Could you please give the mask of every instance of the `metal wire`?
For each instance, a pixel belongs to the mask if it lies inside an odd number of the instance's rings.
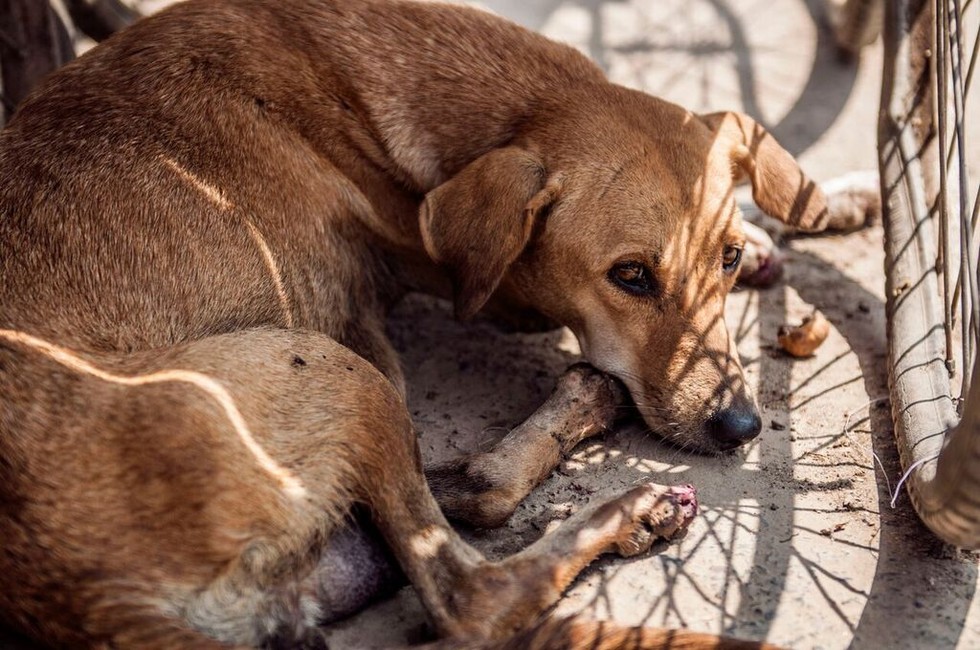
[[[955,370],[959,380],[953,384],[954,398],[963,398],[969,391],[969,381],[980,345],[980,307],[978,263],[980,252],[976,236],[980,188],[973,185],[969,179],[966,106],[980,49],[980,28],[976,32],[968,48],[964,48],[964,14],[971,4],[971,0],[936,0],[935,14],[936,18],[934,49],[936,72],[936,104],[938,132],[939,187],[936,205],[941,233],[939,240],[939,256],[945,312],[946,361],[951,373]]]
[[[980,364],[973,361],[978,347],[978,250],[975,234],[977,200],[969,182],[966,106],[970,62],[978,43],[963,47],[965,0],[891,0],[885,3],[884,39],[885,53],[881,108],[879,114],[879,166],[882,172],[883,212],[885,229],[886,307],[888,333],[889,389],[897,446],[904,473],[902,479],[918,515],[928,527],[947,543],[980,550],[980,435]]]

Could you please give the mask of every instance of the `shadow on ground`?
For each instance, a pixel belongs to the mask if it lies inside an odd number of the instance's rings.
[[[695,456],[666,445],[637,425],[627,426],[601,440],[588,442],[531,496],[504,529],[467,533],[468,538],[493,558],[517,552],[584,503],[608,497],[639,481],[697,484],[704,513],[679,546],[661,546],[651,555],[629,560],[606,558],[589,569],[558,610],[652,626],[686,626],[799,647],[954,647],[964,633],[977,579],[976,561],[940,544],[920,524],[903,496],[894,510],[888,505],[899,471],[891,435],[884,365],[883,299],[825,260],[845,247],[880,245],[880,231],[795,243],[785,288],[735,294],[727,317],[744,351],[753,339],[772,340],[779,325],[798,316],[801,304],[818,308],[834,323],[839,338],[809,361],[795,363],[765,344],[745,359],[747,371],[758,380],[758,394],[768,431],[748,453],[724,457]],[[412,406],[427,463],[488,447],[546,398],[555,375],[575,359],[567,334],[507,335],[484,323],[466,326],[453,322],[448,304],[415,296],[398,310],[390,326],[405,361]],[[377,625],[369,615],[351,629]],[[814,415],[827,419],[827,426],[815,426]],[[877,252],[862,264],[881,263]]]

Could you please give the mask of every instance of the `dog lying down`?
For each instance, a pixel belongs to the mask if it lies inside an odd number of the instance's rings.
[[[627,394],[646,424],[677,444],[710,453],[733,449],[756,437],[762,425],[722,315],[747,245],[734,185],[746,177],[760,210],[797,231],[838,225],[844,216],[764,129],[741,113],[698,114],[611,82],[581,54],[486,13],[457,6],[389,0],[190,0],[133,25],[46,79],[0,134],[0,534],[0,617],[49,646],[79,648],[219,648],[316,644],[319,624],[361,608],[395,565],[416,589],[445,647],[759,647],[690,631],[628,630],[586,621],[552,621],[543,616],[582,569],[600,554],[636,555],[685,529],[698,509],[693,487],[640,485],[611,501],[590,506],[520,553],[491,563],[459,537],[446,518],[481,527],[499,526],[577,443],[608,428]],[[404,378],[383,326],[386,310],[412,289],[453,299],[460,319],[481,312],[509,327],[568,326],[591,366],[572,367],[540,410],[490,451],[424,470],[404,397]]]

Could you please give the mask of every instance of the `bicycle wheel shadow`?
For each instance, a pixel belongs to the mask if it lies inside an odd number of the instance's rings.
[[[578,47],[609,74],[614,81],[643,90],[696,111],[709,111],[739,106],[763,125],[795,156],[803,152],[832,127],[848,101],[857,80],[857,66],[841,64],[827,22],[825,0],[799,0],[795,20],[806,18],[815,26],[813,53],[810,59],[795,38],[780,39],[782,27],[772,24],[764,2],[749,3],[730,0],[669,0],[643,3],[632,0],[485,0],[480,4],[529,28]],[[771,120],[771,95],[781,96],[782,116]],[[747,21],[747,17],[767,21],[765,31]],[[803,74],[780,63],[781,59],[806,68]],[[801,87],[787,82],[804,79]]]

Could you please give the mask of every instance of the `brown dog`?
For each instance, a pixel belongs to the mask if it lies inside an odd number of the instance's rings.
[[[611,83],[582,55],[483,12],[446,5],[362,0],[194,0],[139,23],[55,74],[27,101],[3,133],[0,150],[0,613],[26,632],[57,646],[207,648],[305,639],[324,615],[338,532],[353,505],[362,504],[443,634],[478,639],[505,637],[534,620],[598,553],[634,554],[686,525],[696,507],[691,489],[644,486],[580,515],[524,552],[491,564],[455,536],[427,487],[402,393],[403,379],[382,325],[386,309],[409,289],[451,296],[462,319],[481,311],[516,323],[553,322],[573,329],[589,362],[623,380],[648,425],[679,444],[708,451],[729,449],[757,436],[761,425],[722,316],[725,298],[735,279],[744,238],[732,192],[736,177],[747,174],[761,209],[801,230],[822,228],[828,217],[823,195],[767,133],[746,116],[728,113],[703,116]],[[619,397],[614,383],[589,369],[572,369],[534,425],[514,432],[494,450],[430,472],[440,505],[452,516],[483,526],[498,525],[574,444],[608,425]],[[601,645],[598,628],[545,625],[553,639]],[[637,647],[704,639],[644,631],[605,640],[608,646],[630,638]]]

